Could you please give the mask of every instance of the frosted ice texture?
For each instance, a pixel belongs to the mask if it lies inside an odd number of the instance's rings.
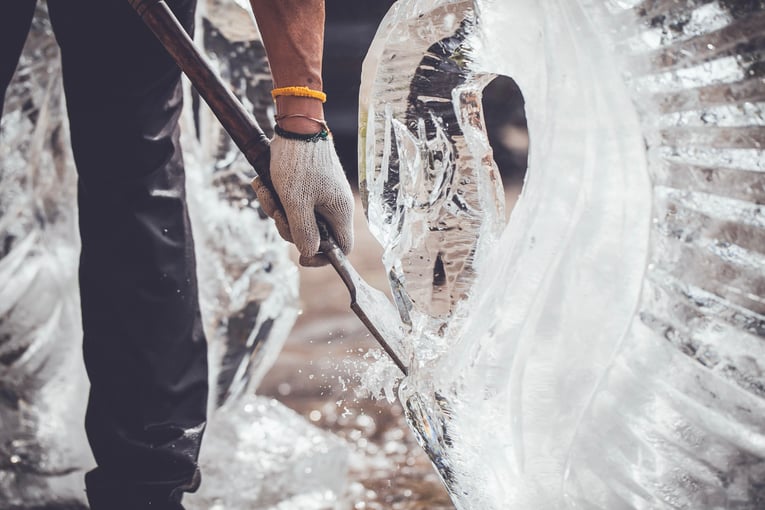
[[[83,421],[87,383],[80,353],[81,330],[76,276],[79,247],[76,223],[76,174],[70,153],[57,47],[41,2],[16,75],[9,90],[0,129],[0,387],[0,508],[58,506],[84,509],[83,473],[93,465],[84,434]],[[198,499],[206,510],[219,503],[217,488],[236,484],[241,490],[228,493],[220,510],[280,504],[277,487],[293,487],[282,495],[321,507],[338,494],[345,480],[346,450],[343,443],[275,403],[265,403],[251,395],[280,350],[297,314],[297,270],[287,257],[287,247],[259,209],[249,185],[249,167],[206,109],[193,110],[196,102],[188,96],[183,117],[183,139],[189,201],[196,241],[201,300],[211,356],[211,417],[202,458],[206,471],[205,486],[211,488]],[[270,80],[264,53],[250,15],[237,5],[211,1],[197,32],[211,57],[264,126],[269,126]],[[219,31],[210,19],[225,25]]]
[[[426,312],[445,325],[473,278],[477,245],[487,236],[498,237],[504,222],[504,197],[496,167],[493,163],[487,141],[463,135],[465,130],[483,130],[480,115],[480,92],[492,77],[466,73],[465,62],[447,57],[462,51],[469,24],[468,20],[462,21],[458,5],[433,6],[432,12],[436,23],[396,23],[407,16],[412,6],[399,3],[383,22],[365,61],[360,120],[363,139],[359,149],[361,164],[360,184],[373,232],[386,248],[384,259],[399,307]],[[464,108],[454,109],[453,100],[462,103]],[[406,292],[396,292],[405,281]],[[378,80],[371,83],[373,72]]]
[[[412,374],[399,391],[411,423],[461,509],[752,509],[765,507],[765,407],[762,376],[765,329],[765,219],[761,207],[765,183],[763,45],[765,6],[760,2],[713,1],[519,0],[399,0],[384,19],[365,62],[361,99],[361,185],[372,230],[387,249],[384,258],[400,306],[409,307],[414,328]],[[522,195],[506,227],[501,226],[500,190],[481,120],[480,91],[494,73],[513,77],[524,94],[530,137],[529,169]]]

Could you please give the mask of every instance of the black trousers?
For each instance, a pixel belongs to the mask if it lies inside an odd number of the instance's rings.
[[[78,180],[79,221],[82,244],[80,267],[84,357],[91,386],[86,421],[87,433],[98,467],[85,476],[92,510],[181,509],[182,492],[195,490],[199,482],[197,459],[204,425],[208,390],[206,344],[200,317],[192,238],[185,200],[184,177],[178,122],[182,104],[179,70],[125,0],[48,0],[50,17],[62,55],[63,78]],[[0,92],[5,93],[30,24],[36,0],[4,0],[0,12]],[[192,30],[195,0],[168,1],[187,30]]]

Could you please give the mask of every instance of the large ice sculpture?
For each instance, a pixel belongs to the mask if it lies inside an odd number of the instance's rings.
[[[414,326],[411,374],[399,391],[410,421],[460,509],[752,509],[765,507],[765,406],[763,384],[765,325],[765,194],[763,42],[765,38],[765,6],[760,2],[631,0],[399,0],[384,19],[365,62],[361,99],[361,184],[372,229],[386,249],[384,259],[398,303]],[[529,171],[520,200],[502,232],[501,194],[482,122],[481,89],[496,73],[513,77],[524,94],[530,135]]]
[[[79,247],[76,223],[76,173],[69,150],[69,139],[60,80],[59,53],[41,2],[17,73],[9,89],[0,131],[0,448],[0,508],[85,508],[83,473],[93,465],[84,434],[83,421],[87,383],[81,360],[79,305],[76,274]],[[324,509],[341,492],[345,478],[347,448],[341,440],[320,431],[281,405],[253,397],[254,389],[278,353],[297,315],[297,271],[275,229],[260,211],[249,186],[248,166],[205,108],[189,98],[183,118],[183,141],[189,201],[197,246],[201,301],[210,348],[212,411],[201,461],[207,474],[201,494],[191,502],[204,510],[264,507],[291,497]],[[235,2],[210,2],[209,6],[200,5],[199,36],[211,57],[264,126],[269,126],[270,82],[264,52],[250,15]],[[220,495],[220,486],[250,487]],[[288,432],[289,440],[275,440]]]
[[[22,56],[16,77],[9,87],[0,132],[0,396],[0,508],[42,507],[53,500],[65,508],[83,508],[82,473],[92,462],[82,426],[87,382],[78,347],[81,336],[77,282],[78,243],[75,202],[75,174],[69,151],[68,126],[64,119],[58,50],[43,8],[39,9],[32,26],[32,34]]]

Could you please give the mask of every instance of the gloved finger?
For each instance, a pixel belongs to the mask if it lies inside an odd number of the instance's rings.
[[[318,252],[320,240],[320,236],[314,211],[310,204],[302,203],[295,204],[287,204],[286,212],[289,223],[293,241],[302,256],[308,258],[313,257]]]
[[[260,206],[267,215],[274,219],[277,229],[281,237],[289,242],[293,242],[288,221],[280,202],[274,192],[262,181],[259,176],[252,180],[251,185],[257,196]]]
[[[339,248],[347,255],[352,249],[354,240],[353,225],[353,201],[349,202],[340,207],[334,206],[318,206],[317,210],[326,223],[336,241]]]
[[[288,221],[283,211],[277,210],[273,216],[273,219],[278,232],[283,239],[288,242],[293,243],[293,241]]]
[[[258,201],[261,207],[268,216],[273,217],[274,213],[281,208],[281,205],[278,198],[275,194],[262,180],[258,175],[251,182],[251,186],[257,195]]]
[[[304,267],[319,267],[327,265],[330,263],[328,259],[324,254],[318,254],[312,257],[305,257],[301,255],[299,259],[299,264]]]

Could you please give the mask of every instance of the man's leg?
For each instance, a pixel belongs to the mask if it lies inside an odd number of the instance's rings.
[[[0,116],[2,116],[5,93],[14,73],[30,27],[34,12],[36,0],[15,0],[5,3],[0,10]]]
[[[181,494],[198,486],[197,456],[205,421],[207,394],[206,344],[200,318],[192,238],[185,201],[184,176],[178,126],[182,98],[180,72],[125,0],[48,0],[51,19],[62,53],[64,81],[74,152],[79,178],[79,211],[82,246],[80,269],[85,363],[92,386],[85,425],[98,467],[85,477],[92,510],[181,509]],[[194,0],[169,1],[187,30],[193,23]]]

